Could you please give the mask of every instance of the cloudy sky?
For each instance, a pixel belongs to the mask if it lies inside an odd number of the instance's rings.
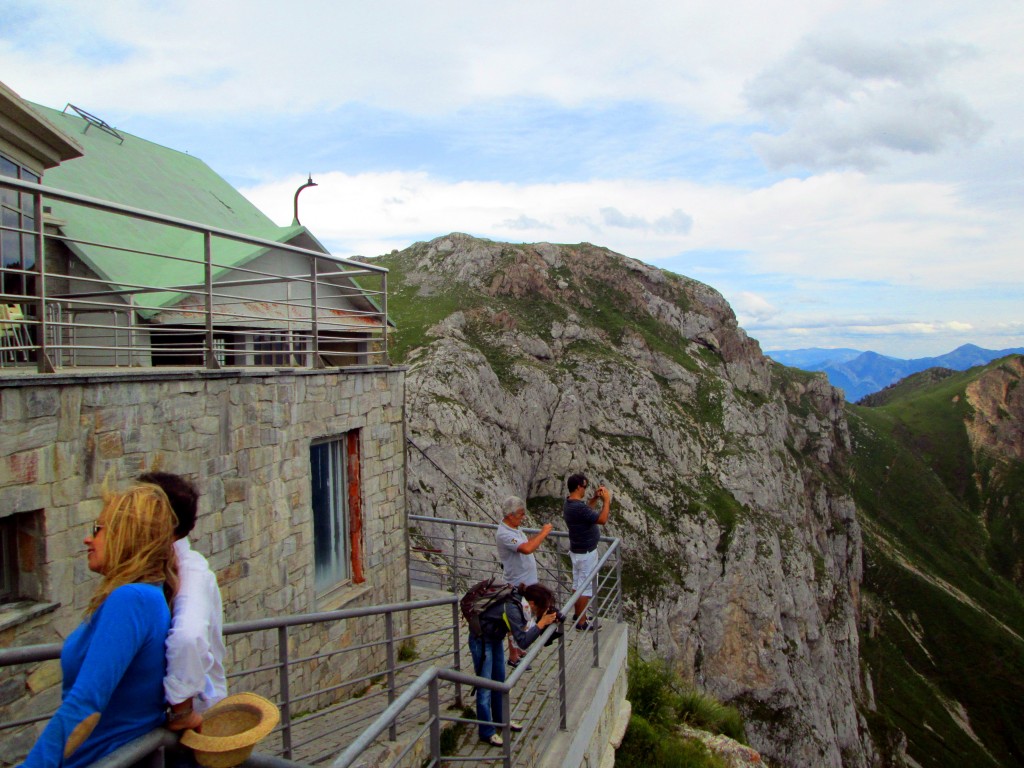
[[[0,0],[0,80],[28,99],[60,109],[69,101],[134,134],[199,156],[281,224],[290,222],[293,191],[311,173],[320,186],[303,192],[301,218],[337,255],[375,255],[454,231],[512,242],[591,242],[711,284],[731,301],[742,326],[766,348],[849,347],[905,357],[940,354],[968,341],[994,349],[1024,345],[1024,4],[1017,0],[772,0],[705,2],[574,0],[503,3],[408,0],[195,0]]]

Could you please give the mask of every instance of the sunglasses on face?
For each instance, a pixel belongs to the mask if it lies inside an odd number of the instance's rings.
[[[99,531],[106,527],[102,524],[94,524],[92,527],[92,537],[96,537],[98,535]]]

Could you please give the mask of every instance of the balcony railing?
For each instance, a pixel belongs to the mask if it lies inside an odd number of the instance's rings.
[[[247,764],[252,768],[284,768],[292,759],[311,766],[338,754],[332,765],[341,768],[362,764],[371,748],[378,767],[499,762],[506,767],[535,765],[554,731],[566,730],[569,698],[582,688],[582,678],[603,662],[602,638],[622,617],[620,540],[602,538],[599,562],[589,578],[594,594],[588,609],[606,628],[591,632],[574,631],[569,621],[548,626],[504,684],[475,676],[464,669],[468,655],[464,653],[465,634],[456,605],[464,585],[501,573],[493,549],[494,526],[440,518],[410,516],[417,529],[415,551],[417,582],[427,582],[432,573],[442,589],[454,583],[456,593],[424,601],[237,623],[226,626],[224,634],[247,637],[252,665],[231,670],[229,690],[254,690],[278,702],[283,721]],[[475,737],[442,751],[441,730],[461,723],[475,731],[478,720],[458,714],[465,691],[474,686],[489,688],[504,699],[503,748],[500,753],[477,744]],[[560,611],[569,617],[580,592],[572,592],[566,557],[549,551],[542,566],[542,580],[558,591]],[[174,737],[161,729],[103,760],[103,768],[126,768],[144,755],[174,743]],[[348,621],[376,622],[360,634],[373,636],[365,643],[314,642],[315,652],[293,651],[310,643],[311,633],[325,629],[329,637]],[[0,650],[0,668],[59,657],[59,644]],[[46,715],[0,723],[0,732],[47,719]],[[416,642],[416,658],[403,660],[402,647]],[[511,734],[510,720],[522,721],[525,731]],[[329,672],[344,668],[353,671],[336,681]],[[434,614],[426,626],[416,618]],[[566,534],[551,532],[557,542]],[[433,563],[425,566],[422,557],[429,556]],[[553,648],[544,647],[554,637]]]
[[[234,623],[224,626],[224,636],[245,636],[247,666],[228,669],[228,691],[254,691],[276,701],[281,711],[281,723],[259,746],[264,753],[289,760],[296,758],[310,765],[337,754],[409,686],[424,669],[439,665],[461,668],[457,598],[450,596],[427,600]],[[0,670],[60,658],[61,643],[0,649]],[[392,740],[414,719],[424,717],[425,701],[391,724],[387,732]],[[53,712],[0,722],[0,732],[47,721]],[[368,642],[339,643],[336,638],[343,628],[371,638]],[[416,614],[433,610],[433,615],[425,628],[415,618]],[[462,696],[458,683],[452,684],[446,696],[456,701]],[[155,745],[166,746],[162,737],[152,736]],[[419,648],[420,652],[405,654],[402,649]]]
[[[42,373],[79,368],[180,366],[211,369],[258,366],[315,368],[387,363],[387,269],[293,245],[221,229],[10,178],[0,177],[3,216],[0,222],[0,368],[30,368]],[[66,233],[74,228],[65,226],[80,210],[105,216],[103,231],[113,233],[101,240],[75,239]],[[165,243],[161,250],[138,247],[140,227],[148,236],[143,242]],[[63,220],[54,220],[47,211],[58,206]],[[128,243],[122,232],[135,233]]]

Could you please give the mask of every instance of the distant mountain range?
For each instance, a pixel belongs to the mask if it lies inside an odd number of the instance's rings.
[[[885,356],[874,352],[843,348],[834,349],[814,348],[766,351],[766,355],[779,363],[804,370],[825,372],[831,384],[843,390],[848,402],[856,402],[865,396],[876,392],[912,374],[936,367],[960,371],[989,363],[993,360],[1013,354],[1024,354],[1024,347],[995,350],[985,349],[972,344],[965,344],[941,356],[912,359],[903,359]]]

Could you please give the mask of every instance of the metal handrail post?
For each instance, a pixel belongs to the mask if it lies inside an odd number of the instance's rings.
[[[567,731],[567,715],[568,711],[567,702],[567,678],[566,663],[565,640],[565,622],[564,617],[559,620],[560,629],[558,643],[558,681],[559,703],[559,728],[563,731]]]
[[[386,648],[387,662],[387,671],[388,701],[389,705],[394,702],[395,698],[396,680],[395,672],[396,658],[394,644],[394,632],[393,613],[389,610],[385,615]],[[389,738],[392,742],[397,740],[397,721],[393,720],[389,728]]]
[[[318,282],[318,260],[314,255],[311,259],[310,281],[311,325],[311,368],[316,369],[323,369],[325,365],[319,353],[319,319]]]
[[[461,671],[461,659],[462,655],[461,646],[461,625],[459,620],[460,610],[458,603],[452,603],[452,620],[454,647],[454,669]],[[456,680],[455,685],[455,703],[460,709],[463,705],[462,694],[462,683]]]
[[[599,620],[600,611],[602,603],[600,598],[599,589],[599,581],[600,567],[598,567],[594,573],[591,582],[591,590],[593,594],[591,598],[592,607],[592,621],[594,621],[597,627],[593,633],[593,667],[597,668],[600,664],[600,658],[599,637],[601,629],[601,623]]]
[[[31,193],[35,210],[35,228],[34,247],[36,267],[39,275],[36,291],[36,302],[39,326],[39,332],[37,340],[37,372],[42,373],[54,373],[55,369],[49,356],[47,340],[47,323],[46,312],[47,308],[46,289],[46,264],[45,259],[42,196],[42,191],[34,191]]]
[[[512,768],[511,707],[511,699],[509,691],[492,691],[492,698],[495,692],[500,694],[503,707],[503,722],[502,726],[503,748],[503,764],[504,768]]]
[[[220,370],[220,365],[216,357],[214,346],[213,313],[213,279],[212,256],[212,234],[208,230],[203,233],[204,237],[204,270],[205,292],[205,308],[206,312],[205,323],[205,345],[206,369],[211,370]]]
[[[387,363],[390,359],[388,349],[388,299],[387,282],[388,272],[382,273],[382,308],[383,306],[382,326],[383,361]]]
[[[453,561],[452,572],[451,589],[452,593],[457,595],[459,591],[457,581],[459,569],[458,539],[457,536],[457,526],[454,521],[451,526],[452,531],[453,553]]]
[[[616,572],[616,595],[617,605],[616,612],[617,620],[620,624],[623,620],[623,607],[622,584],[622,563],[621,550],[616,548],[616,558],[615,562]]]
[[[428,690],[428,701],[430,722],[429,735],[429,747],[433,765],[440,765],[440,733],[441,729],[440,710],[439,679],[434,675],[429,681]]]
[[[279,658],[279,685],[281,697],[282,744],[284,758],[292,759],[291,735],[290,694],[288,675],[288,664],[289,660],[288,643],[288,626],[280,626],[277,631]]]

